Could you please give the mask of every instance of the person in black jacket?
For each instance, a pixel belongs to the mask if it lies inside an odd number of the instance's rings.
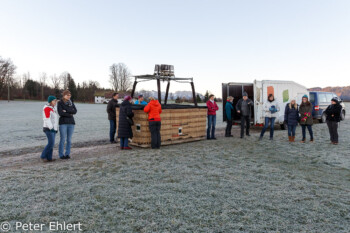
[[[248,98],[248,94],[245,91],[243,94],[242,100],[241,98],[237,103],[236,106],[237,114],[238,112],[241,116],[241,138],[245,137],[244,136],[244,129],[246,125],[246,135],[249,136],[250,136],[249,130],[250,128],[251,112],[252,112],[251,108],[253,107],[253,102],[252,100]]]
[[[110,134],[109,132],[110,139],[110,143],[116,143],[115,139],[116,127],[116,108],[118,105],[118,93],[113,93],[113,97],[112,98],[108,103],[107,107],[108,119],[110,123]]]
[[[70,159],[71,140],[74,130],[75,125],[75,121],[73,115],[77,114],[77,110],[74,104],[71,100],[71,93],[69,90],[65,90],[62,95],[62,99],[58,102],[57,107],[58,113],[60,117],[59,120],[60,141],[59,144],[59,155],[60,159]],[[64,145],[66,140],[67,140],[65,154],[64,151]]]
[[[299,113],[298,106],[295,99],[292,99],[290,103],[287,104],[285,108],[284,119],[284,123],[287,124],[288,128],[288,133],[289,141],[291,142],[295,142],[295,136],[296,128],[298,124],[299,118]]]
[[[133,137],[133,134],[131,126],[132,116],[133,118],[134,114],[132,111],[131,105],[132,99],[130,96],[126,96],[120,107],[119,117],[118,130],[118,138],[120,138],[120,148],[123,149],[132,149],[132,148],[128,146],[128,139]]]
[[[331,101],[331,105],[329,105],[325,111],[326,115],[327,115],[326,119],[327,125],[329,129],[331,143],[335,145],[339,144],[338,143],[338,123],[339,123],[341,119],[341,115],[342,107],[339,102],[337,98],[333,98]]]

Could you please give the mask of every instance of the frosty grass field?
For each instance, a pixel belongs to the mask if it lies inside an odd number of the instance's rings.
[[[219,138],[215,141],[204,141],[163,147],[159,150],[139,149],[135,148],[131,151],[121,151],[113,145],[101,143],[72,148],[72,160],[45,164],[38,161],[39,153],[35,150],[26,150],[19,154],[19,147],[44,146],[45,140],[41,131],[41,103],[30,102],[14,104],[0,103],[1,144],[0,157],[0,182],[1,186],[0,207],[0,222],[7,221],[12,225],[17,222],[47,223],[51,221],[82,223],[84,232],[331,232],[350,232],[350,118],[340,124],[340,145],[330,145],[326,124],[314,124],[315,143],[302,144],[298,142],[292,144],[287,141],[286,131],[277,130],[273,143],[266,138],[261,142],[257,141],[259,135],[255,133],[249,138]],[[89,105],[79,104],[77,120],[79,124],[74,136],[75,141],[96,139],[107,140],[106,131],[108,127],[105,111],[105,105]],[[297,127],[297,139],[300,140],[301,128]],[[14,153],[1,153],[14,149]],[[57,157],[57,148],[53,157]]]

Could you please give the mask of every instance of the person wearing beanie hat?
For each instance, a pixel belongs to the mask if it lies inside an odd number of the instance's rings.
[[[305,143],[306,139],[306,128],[308,129],[310,136],[310,142],[312,142],[314,141],[313,130],[312,131],[313,119],[312,112],[313,108],[312,104],[309,102],[307,94],[302,97],[302,103],[301,103],[299,108],[300,118],[300,124],[302,128],[302,138],[301,143]]]
[[[252,112],[253,102],[252,100],[248,98],[248,96],[247,92],[243,92],[242,94],[242,98],[237,102],[236,107],[237,113],[241,115],[241,138],[244,138],[244,128],[246,128],[246,135],[249,136],[250,136],[249,130],[250,128],[251,114]]]
[[[216,117],[216,111],[220,110],[217,104],[214,100],[215,97],[212,93],[210,96],[209,94],[209,99],[206,104],[208,109],[207,115],[208,121],[207,136],[207,140],[214,140],[216,139],[215,135]]]
[[[59,117],[60,115],[59,124],[60,137],[59,148],[59,155],[60,159],[70,159],[70,153],[72,136],[74,131],[75,126],[75,122],[74,115],[77,113],[77,109],[75,105],[71,100],[71,93],[69,90],[65,90],[62,94],[62,99],[58,102],[57,106]],[[65,153],[64,150],[64,146],[66,142]]]
[[[128,150],[132,149],[132,148],[128,146],[128,139],[133,137],[133,134],[131,126],[134,124],[132,120],[134,114],[132,111],[132,103],[131,105],[132,100],[131,96],[126,96],[125,95],[124,100],[120,106],[119,114],[118,129],[118,138],[120,138],[120,148],[123,149]]]
[[[332,98],[331,103],[324,112],[327,115],[326,120],[329,131],[330,136],[330,140],[332,144],[337,145],[338,143],[338,126],[341,119],[342,106],[340,104],[338,99],[336,98]]]
[[[234,109],[233,104],[233,99],[235,99],[231,96],[230,95],[227,99],[225,106],[225,110],[227,126],[226,125],[225,137],[233,137],[231,132],[232,128],[233,118],[233,113]]]
[[[135,104],[137,105],[141,104],[139,105],[147,105],[147,103],[148,102],[144,101],[144,96],[143,95],[139,95],[138,98],[139,99],[135,101]]]
[[[48,103],[44,105],[42,117],[43,115],[43,131],[46,135],[48,140],[48,142],[43,151],[40,158],[41,158],[43,162],[51,162],[56,160],[52,158],[54,145],[55,143],[55,138],[58,128],[58,116],[55,108],[57,101],[56,97],[50,95],[47,101]]]

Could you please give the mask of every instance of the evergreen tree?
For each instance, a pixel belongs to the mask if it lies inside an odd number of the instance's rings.
[[[71,96],[72,100],[76,100],[77,99],[78,91],[77,93],[77,88],[74,80],[71,76],[69,72],[67,75],[68,86],[67,86],[69,91],[71,92]]]
[[[197,103],[201,103],[202,101],[201,97],[200,97],[198,93],[196,96]]]
[[[204,101],[207,102],[209,99],[209,91],[207,90],[204,97]]]

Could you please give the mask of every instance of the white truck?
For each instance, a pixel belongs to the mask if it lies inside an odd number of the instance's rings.
[[[254,102],[254,106],[252,116],[251,123],[258,126],[262,126],[264,123],[264,115],[263,106],[266,101],[269,94],[273,94],[278,102],[280,110],[276,119],[275,123],[280,124],[282,129],[285,129],[284,120],[284,113],[286,104],[290,102],[292,99],[296,99],[297,103],[300,105],[302,98],[302,96],[306,94],[309,95],[307,88],[299,84],[292,81],[264,80],[260,81],[256,80],[252,83],[240,83],[238,82],[222,83],[223,111],[225,111],[225,106],[228,95],[234,97],[234,108],[238,101],[242,96],[243,92],[247,92],[249,98]],[[234,115],[234,122],[239,122],[239,116],[236,112]],[[223,114],[223,120],[226,121],[226,114]]]

